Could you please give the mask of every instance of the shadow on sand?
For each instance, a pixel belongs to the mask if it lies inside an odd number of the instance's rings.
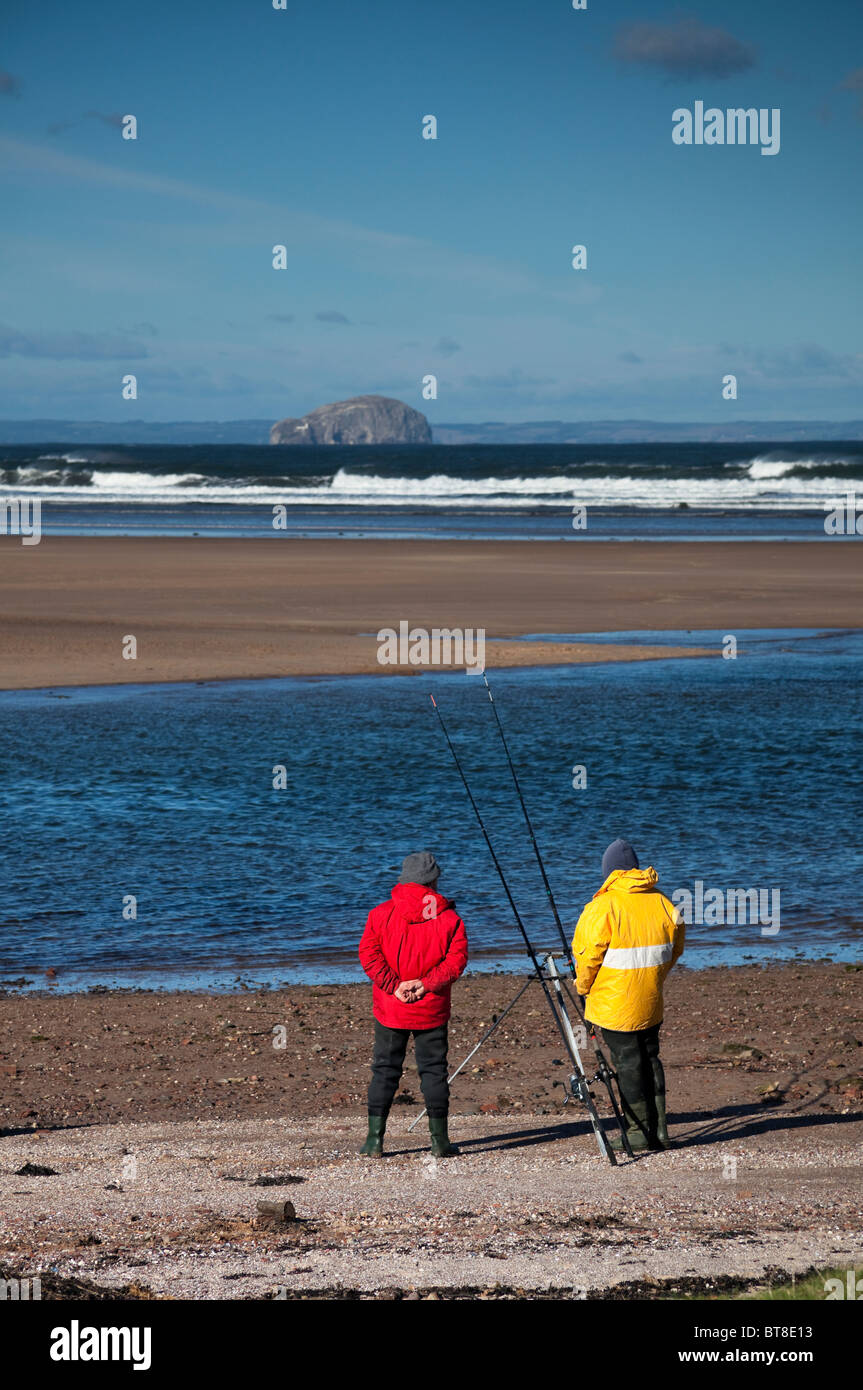
[[[675,1149],[702,1147],[713,1144],[756,1137],[771,1132],[791,1132],[842,1125],[863,1120],[863,1111],[846,1114],[784,1114],[769,1110],[760,1104],[725,1107],[716,1111],[696,1111],[674,1114],[669,1117]],[[457,1134],[458,1119],[451,1139],[464,1154],[536,1147],[561,1139],[582,1137],[592,1134],[588,1120],[552,1123],[541,1127],[527,1128],[476,1138],[462,1138]],[[388,1150],[390,1156],[407,1156],[427,1152],[427,1144],[421,1143],[415,1146]],[[634,1162],[656,1157],[659,1150],[636,1153]],[[616,1127],[610,1122],[606,1130],[610,1137],[616,1133]],[[681,1132],[681,1125],[696,1126]],[[620,1162],[632,1162],[622,1155]]]

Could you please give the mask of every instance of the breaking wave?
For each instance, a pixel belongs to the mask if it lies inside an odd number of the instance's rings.
[[[360,508],[535,509],[584,505],[631,508],[673,508],[683,504],[693,508],[818,510],[856,487],[863,492],[863,456],[790,457],[770,454],[728,461],[683,459],[672,449],[656,449],[650,461],[615,456],[581,459],[570,464],[568,456],[526,467],[524,450],[507,476],[507,461],[490,451],[481,468],[475,458],[458,471],[458,460],[443,448],[431,454],[433,462],[453,463],[452,471],[394,470],[390,473],[352,464],[329,473],[303,473],[300,458],[295,472],[276,472],[274,455],[268,446],[254,452],[253,471],[219,460],[209,472],[205,453],[195,451],[202,471],[151,471],[141,465],[141,451],[127,461],[121,454],[46,454],[19,461],[0,457],[0,495],[22,492],[65,503],[165,506],[192,503]],[[179,462],[182,450],[174,450],[172,460]],[[284,470],[283,454],[277,464]]]

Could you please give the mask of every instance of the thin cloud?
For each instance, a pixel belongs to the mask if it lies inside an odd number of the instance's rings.
[[[52,136],[56,136],[76,127],[83,119],[94,119],[114,129],[123,129],[124,117],[121,113],[107,113],[94,110],[86,110],[82,115],[80,119],[53,123],[46,128],[47,133]]]
[[[863,379],[863,365],[858,355],[847,353],[836,353],[813,342],[802,342],[784,349],[758,349],[723,343],[718,346],[724,356],[745,364],[748,372],[765,379],[804,381],[816,378],[821,380],[856,381]]]
[[[439,339],[434,349],[440,356],[449,357],[461,350],[461,345],[451,337],[443,337]]]
[[[124,117],[122,113],[105,113],[94,110],[88,110],[83,113],[85,118],[90,118],[95,119],[114,128],[120,129],[123,127]]]
[[[860,94],[860,102],[857,112],[858,118],[863,120],[863,67],[851,71],[840,85],[840,90],[850,91]]]
[[[756,60],[756,50],[722,29],[708,27],[695,18],[686,18],[670,25],[636,22],[622,26],[616,35],[614,55],[623,62],[655,68],[672,77],[708,76],[715,78],[725,78],[753,67]]]
[[[20,85],[17,78],[12,74],[7,71],[0,69],[0,95],[4,95],[16,97],[20,96]]]
[[[527,388],[557,384],[555,378],[548,376],[533,376],[514,366],[509,370],[484,375],[470,374],[465,379],[465,384],[474,388],[480,388],[492,391],[519,392]]]
[[[0,357],[19,356],[30,358],[62,360],[139,360],[150,356],[147,348],[130,337],[74,331],[49,333],[24,332],[0,323]]]
[[[641,364],[644,359],[634,352],[630,351],[627,351],[619,354],[619,360],[629,364]]]
[[[269,215],[274,211],[274,205],[265,201],[229,193],[165,176],[148,174],[116,164],[108,164],[62,152],[50,147],[10,137],[0,137],[0,153],[7,169],[73,179],[80,182],[178,199],[244,213],[256,212]]]
[[[291,314],[272,313],[266,316],[268,321],[286,324],[293,323],[295,320],[295,316]]]
[[[51,180],[70,179],[77,183],[185,201],[198,207],[206,206],[237,215],[243,219],[244,236],[248,236],[250,227],[259,228],[264,239],[283,241],[286,228],[296,238],[304,236],[318,246],[326,239],[349,244],[353,253],[367,252],[385,258],[390,268],[398,255],[400,272],[458,285],[465,284],[495,296],[504,293],[540,296],[557,304],[592,302],[602,293],[597,287],[559,289],[519,266],[467,252],[455,251],[428,239],[408,234],[385,232],[380,229],[298,210],[279,203],[142,171],[118,161],[114,163],[102,162],[64,152],[53,146],[0,135],[0,167],[9,174],[23,174],[29,181],[38,176]],[[278,236],[271,231],[275,224],[281,230]]]
[[[320,322],[341,325],[349,325],[350,321],[345,315],[337,311],[322,311],[315,314],[316,320]]]

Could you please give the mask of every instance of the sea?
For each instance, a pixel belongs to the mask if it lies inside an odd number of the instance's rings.
[[[453,898],[466,923],[475,970],[528,970],[525,948],[429,697],[434,694],[528,933],[537,950],[561,948],[481,676],[450,672],[407,676],[263,680],[2,692],[0,696],[3,933],[0,937],[0,989],[207,988],[212,990],[278,988],[296,983],[361,979],[356,947],[371,906],[387,898],[407,852],[431,848],[442,866],[441,890]],[[677,640],[711,654],[671,660],[489,670],[489,679],[567,935],[600,883],[601,851],[617,836],[629,838],[668,894],[689,893],[693,905],[684,964],[689,967],[819,959],[859,963],[863,957],[860,728],[863,682],[863,631],[819,629],[741,632],[736,659],[727,659],[721,631],[677,633]],[[666,643],[668,633],[610,633],[594,640]],[[758,909],[741,910],[738,896],[755,890]]]
[[[824,528],[830,513],[852,496],[863,511],[863,441],[802,443],[702,444],[362,446],[291,449],[262,445],[72,445],[48,441],[38,445],[0,445],[0,500],[16,496],[40,500],[42,534],[204,535],[282,538],[286,536],[414,537],[628,540],[840,540],[852,538]]]

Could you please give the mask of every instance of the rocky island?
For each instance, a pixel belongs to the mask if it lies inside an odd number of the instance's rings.
[[[429,423],[422,413],[395,399],[377,395],[363,395],[343,401],[321,406],[301,418],[285,418],[273,425],[270,431],[270,443],[282,445],[316,445],[431,444],[432,438]]]

